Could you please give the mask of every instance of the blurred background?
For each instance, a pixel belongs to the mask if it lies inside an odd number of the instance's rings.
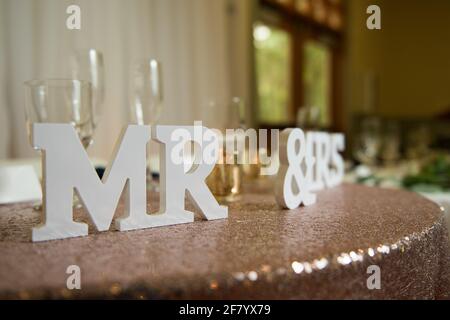
[[[193,120],[202,120],[210,127],[224,127],[235,112],[232,101],[238,101],[239,126],[262,128],[282,128],[297,126],[307,129],[337,131],[346,133],[349,180],[378,185],[388,184],[418,185],[441,189],[450,188],[450,167],[447,154],[450,149],[450,3],[445,0],[371,0],[95,0],[0,0],[0,159],[37,157],[27,141],[24,82],[31,79],[70,78],[74,73],[71,69],[74,52],[88,53],[92,48],[101,53],[101,84],[103,92],[92,145],[88,150],[91,155],[100,159],[108,159],[122,126],[134,120],[130,113],[137,90],[133,85],[136,79],[130,71],[135,62],[151,58],[158,60],[160,103],[157,119],[160,124],[193,124]],[[66,29],[66,8],[74,3],[81,8],[81,30]],[[381,8],[381,30],[370,30],[366,27],[367,7],[374,4]]]

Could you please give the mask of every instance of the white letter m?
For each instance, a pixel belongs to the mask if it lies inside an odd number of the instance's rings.
[[[43,223],[32,229],[32,241],[41,241],[71,237],[84,236],[88,234],[88,224],[73,221],[72,201],[74,188],[81,200],[97,230],[102,231],[108,230],[112,221],[120,196],[124,190],[127,194],[125,209],[125,217],[116,221],[117,228],[122,231],[142,228],[142,222],[146,220],[146,150],[146,145],[150,138],[150,126],[131,125],[123,130],[110,163],[101,181],[87,155],[78,137],[74,127],[68,124],[33,123],[32,142],[34,147],[42,150],[43,186]]]

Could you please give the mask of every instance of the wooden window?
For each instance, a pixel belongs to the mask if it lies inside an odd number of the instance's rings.
[[[341,87],[341,62],[342,32],[344,24],[344,8],[341,0],[259,0],[257,18],[254,27],[255,68],[256,84],[256,97],[255,101],[258,107],[258,119],[260,127],[277,127],[281,128],[296,125],[300,109],[313,108],[319,111],[316,127],[334,130],[342,130]]]

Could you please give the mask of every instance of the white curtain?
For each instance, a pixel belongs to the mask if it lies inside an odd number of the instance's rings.
[[[88,150],[91,155],[105,159],[109,157],[120,130],[128,121],[129,98],[128,93],[129,68],[132,61],[147,57],[153,57],[161,61],[163,70],[164,100],[164,111],[160,122],[166,124],[192,124],[194,120],[205,120],[205,106],[208,100],[224,100],[235,94],[246,95],[234,87],[232,77],[240,78],[232,67],[233,62],[230,58],[240,54],[230,52],[245,45],[232,45],[234,37],[230,30],[237,30],[236,24],[243,20],[242,1],[229,0],[74,0],[0,0],[0,158],[11,158],[36,156],[28,143],[24,117],[23,82],[30,79],[43,78],[70,78],[68,71],[69,58],[73,50],[95,48],[103,52],[105,67],[105,99],[102,118],[94,137],[94,145]],[[66,25],[66,8],[73,3],[81,7],[81,30],[67,30]],[[225,119],[226,109],[217,109],[213,119]],[[234,11],[230,9],[234,2]]]

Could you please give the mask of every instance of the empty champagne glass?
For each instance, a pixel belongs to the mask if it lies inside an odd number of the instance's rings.
[[[409,159],[414,160],[420,161],[427,157],[430,153],[430,145],[432,141],[431,131],[429,126],[425,123],[420,123],[418,124],[413,124],[407,132],[406,139],[406,154]]]
[[[241,152],[237,150],[228,150],[227,145],[231,142],[233,145],[236,139],[244,138],[240,135],[226,135],[226,129],[243,129],[244,125],[240,115],[244,106],[242,101],[239,97],[234,97],[230,100],[223,103],[218,103],[215,101],[209,101],[207,111],[209,117],[215,117],[220,109],[226,109],[228,115],[223,125],[225,127],[219,129],[222,134],[221,140],[219,142],[219,161],[215,165],[213,170],[207,178],[206,183],[218,201],[223,203],[232,202],[238,200],[242,191],[243,157],[248,153],[246,149]]]
[[[95,127],[97,126],[100,118],[104,99],[104,67],[103,56],[100,51],[91,48],[86,50],[78,50],[73,54],[71,62],[71,70],[72,78],[90,82],[92,89],[92,107],[93,123]]]
[[[366,165],[371,166],[376,166],[379,154],[382,140],[381,137],[381,123],[379,118],[373,117],[368,117],[360,120],[360,128],[355,139],[355,144],[353,152],[355,158],[360,162]]]
[[[31,128],[33,123],[68,123],[73,125],[85,149],[91,144],[94,130],[91,90],[91,84],[85,81],[66,79],[46,79],[44,80],[32,80],[25,83],[25,104],[27,131],[31,142]],[[40,204],[34,207],[40,209]]]
[[[388,121],[384,124],[382,135],[381,133],[382,139],[382,143],[380,151],[380,156],[383,161],[383,164],[387,166],[395,165],[400,158],[401,137],[400,132],[400,128],[398,124],[394,121]]]
[[[303,129],[308,130],[318,129],[320,126],[320,110],[318,107],[312,106],[305,106],[300,108],[297,112],[297,116],[296,123],[297,121],[297,126]]]
[[[138,62],[132,66],[130,78],[130,95],[131,99],[130,110],[130,118],[131,122],[141,125],[149,125],[154,126],[159,120],[163,106],[162,103],[163,101],[161,63],[154,59],[149,59],[144,61]],[[157,186],[153,182],[152,176],[150,168],[147,168],[147,187],[151,189],[157,189]]]

